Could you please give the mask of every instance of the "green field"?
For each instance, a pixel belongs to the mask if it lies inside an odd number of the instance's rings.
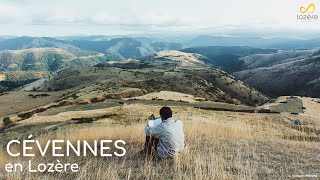
[[[90,104],[84,105],[75,104],[75,105],[64,106],[56,108],[48,109],[48,110],[44,112],[38,113],[39,116],[49,116],[58,114],[63,112],[72,111],[83,111],[90,110],[107,108],[111,107],[120,106],[123,104],[139,104],[150,105],[173,106],[184,106],[197,108],[211,110],[223,111],[244,112],[254,112],[255,108],[253,107],[238,105],[228,104],[224,103],[210,102],[199,102],[193,103],[176,101],[154,100],[107,100],[107,101],[99,103]]]
[[[282,102],[278,105],[270,106],[270,110],[276,112],[287,112],[296,114],[299,113],[303,113],[303,104],[302,100],[296,97],[288,97],[286,101],[284,102]]]

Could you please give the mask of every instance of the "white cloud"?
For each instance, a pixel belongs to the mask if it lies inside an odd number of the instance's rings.
[[[0,3],[0,23],[5,24],[15,22],[21,20],[24,16],[23,17],[24,13],[23,10],[17,7],[10,5],[2,3]]]
[[[0,30],[0,34],[8,34],[15,30],[24,33],[25,29],[33,29],[29,32],[38,32],[43,31],[44,34],[49,31],[49,27],[53,31],[67,34],[81,32],[85,32],[93,34],[103,32],[107,33],[114,32],[119,32],[125,30],[129,32],[142,31],[189,31],[191,32],[206,29],[223,31],[222,27],[227,31],[250,28],[254,30],[259,29],[267,31],[271,29],[274,31],[302,29],[306,27],[310,31],[320,30],[320,21],[306,24],[302,24],[296,21],[296,13],[298,12],[299,6],[308,4],[310,0],[306,0],[303,3],[299,0],[243,0],[239,1],[229,0],[198,0],[194,1],[178,0],[163,0],[159,1],[141,0],[93,0],[89,1],[81,0],[56,0],[52,1],[46,0],[0,0],[0,23],[8,25]],[[80,25],[82,29],[77,29],[73,27]],[[317,6],[320,7],[320,2]]]
[[[192,19],[185,20],[174,16],[167,13],[163,12],[146,11],[142,13],[131,11],[126,11],[126,13],[120,12],[115,12],[101,11],[95,12],[91,14],[87,13],[80,13],[73,9],[67,8],[59,8],[50,12],[46,12],[46,14],[41,14],[33,15],[32,20],[32,24],[41,25],[48,25],[71,24],[104,25],[144,25],[167,26],[181,26],[192,25]]]
[[[72,9],[68,8],[58,8],[51,11],[44,13],[39,13],[35,15],[32,15],[31,22],[32,24],[39,25],[57,25],[68,24],[70,25],[80,23],[86,23],[85,17],[78,13]]]

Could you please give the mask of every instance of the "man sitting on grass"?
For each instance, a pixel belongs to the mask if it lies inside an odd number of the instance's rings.
[[[178,120],[174,120],[172,117],[172,110],[168,107],[162,107],[160,110],[160,115],[162,122],[155,126],[151,127],[153,125],[148,125],[145,127],[146,139],[144,150],[141,152],[146,155],[153,155],[157,154],[157,158],[160,159],[172,158],[176,155],[184,153],[186,147],[184,134],[182,122]]]

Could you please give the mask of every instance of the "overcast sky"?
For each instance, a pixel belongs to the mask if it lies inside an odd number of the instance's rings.
[[[298,31],[301,35],[305,32],[310,33],[320,31],[320,20],[309,22],[302,22],[297,20],[296,16],[299,11],[300,6],[306,6],[311,2],[318,3],[320,8],[320,1],[300,0],[85,0],[0,0],[0,35],[58,36],[59,35],[77,35],[102,34],[106,35],[115,34],[171,33],[175,32],[180,33],[198,32],[199,33],[213,33],[225,34],[237,32],[262,32],[278,34],[278,32],[295,34]],[[320,15],[320,9],[316,9],[315,14]]]

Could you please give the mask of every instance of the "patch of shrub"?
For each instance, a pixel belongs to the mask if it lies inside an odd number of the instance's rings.
[[[76,121],[76,124],[87,123],[93,123],[91,122],[95,121],[95,119],[91,117],[86,117],[88,118],[84,117],[82,118],[73,118],[70,120]]]
[[[79,97],[76,93],[74,93],[70,96],[75,99]]]
[[[293,124],[299,126],[303,125],[303,123],[299,120],[295,120],[294,119]]]
[[[271,111],[270,109],[260,109],[259,108],[258,113],[271,113],[280,114],[280,112]]]
[[[121,97],[119,95],[115,94],[109,94],[105,95],[105,98],[110,99],[121,99]]]
[[[58,105],[61,106],[66,106],[71,105],[74,103],[71,101],[66,100],[59,102]]]
[[[34,114],[36,113],[32,111],[30,112],[29,112],[18,114],[18,117],[22,119],[27,119],[33,116],[33,114]]]
[[[44,112],[48,109],[46,108],[39,108],[34,111],[36,113]]]
[[[6,95],[10,93],[4,92],[2,93],[0,93],[0,96]]]
[[[48,94],[40,94],[32,95],[34,94],[30,94],[27,96],[34,98],[39,98],[51,96]]]
[[[96,103],[105,101],[106,99],[106,98],[102,96],[99,96],[95,97],[89,100],[93,103]]]
[[[5,117],[3,120],[4,126],[7,127],[8,127],[14,123],[11,119],[10,117]]]

